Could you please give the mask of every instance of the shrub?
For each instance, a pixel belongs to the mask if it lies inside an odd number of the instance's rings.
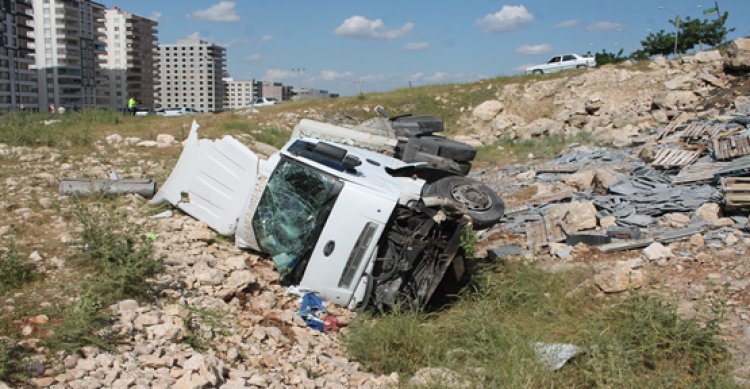
[[[22,257],[12,245],[6,252],[0,252],[0,295],[4,294],[38,278],[39,274],[36,270],[36,266],[27,259]]]

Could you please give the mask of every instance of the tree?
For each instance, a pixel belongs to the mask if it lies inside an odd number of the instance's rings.
[[[624,49],[621,48],[617,53],[612,53],[608,52],[604,49],[594,54],[595,59],[597,66],[600,66],[608,64],[615,64],[623,62],[629,58],[624,56],[623,55]]]
[[[715,20],[699,19],[694,19],[687,17],[679,22],[679,32],[676,50],[677,53],[684,53],[692,49],[697,45],[703,45],[714,46],[723,42],[729,32],[735,31],[735,28],[726,28],[725,23],[728,17],[728,11]],[[643,49],[641,54],[650,55],[668,55],[675,52],[675,32],[667,32],[660,30],[659,32],[649,34],[641,43]],[[668,22],[678,27],[676,18]]]

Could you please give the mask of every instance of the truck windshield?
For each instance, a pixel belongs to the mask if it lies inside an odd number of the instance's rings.
[[[334,200],[340,191],[342,185],[334,177],[309,167],[283,158],[271,176],[262,196],[252,221],[252,226],[258,243],[261,249],[272,257],[279,272],[283,275],[289,272],[314,243],[314,235],[319,232],[326,219]]]

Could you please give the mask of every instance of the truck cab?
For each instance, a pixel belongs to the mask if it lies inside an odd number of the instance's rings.
[[[263,161],[234,138],[227,136],[219,140],[198,139],[198,125],[194,122],[183,151],[172,173],[151,202],[169,202],[224,235],[234,235],[237,246],[266,255],[272,259],[284,282],[312,290],[336,304],[352,308],[370,305],[387,309],[406,306],[423,306],[428,302],[449,267],[459,272],[463,269],[463,258],[459,243],[461,231],[472,224],[464,203],[428,190],[432,185],[420,178],[408,164],[394,158],[364,149],[307,138],[293,138],[277,153]],[[498,197],[489,200],[503,205]]]

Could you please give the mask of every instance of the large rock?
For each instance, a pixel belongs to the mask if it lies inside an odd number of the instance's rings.
[[[646,282],[646,278],[642,271],[637,269],[642,264],[639,259],[624,261],[618,261],[612,266],[604,269],[597,274],[594,278],[594,283],[603,291],[607,293],[615,293],[624,291],[630,289],[636,289],[642,287]]]
[[[520,117],[516,115],[509,115],[503,114],[501,115],[497,115],[492,121],[491,126],[493,133],[497,136],[502,135],[506,132],[511,129],[515,126],[523,124],[524,120]]]
[[[705,51],[701,51],[695,54],[695,60],[700,63],[706,63],[722,61],[721,53],[717,50],[707,50]]]
[[[726,51],[727,56],[724,61],[725,67],[730,70],[746,72],[750,71],[750,38],[739,38],[729,44]]]
[[[575,232],[576,231],[591,229],[595,228],[597,224],[596,209],[592,201],[573,201],[575,202],[557,205],[548,209],[545,213],[546,218],[554,220],[562,220],[568,229]]]
[[[673,91],[657,94],[654,98],[654,103],[657,107],[669,110],[692,110],[695,106],[696,101],[698,100],[698,96],[694,92],[686,90],[682,90],[678,91]]]
[[[514,131],[518,137],[529,139],[530,138],[545,135],[557,135],[562,133],[564,129],[564,124],[547,118],[540,118],[524,126],[515,127]]]
[[[669,247],[665,246],[658,242],[654,242],[642,251],[645,258],[651,261],[656,261],[670,258],[674,255]]]
[[[497,100],[489,100],[480,104],[474,109],[472,114],[474,118],[485,121],[489,121],[491,120],[504,109],[503,103]]]
[[[719,217],[720,206],[715,203],[705,203],[698,208],[695,212],[695,216],[699,216],[705,221],[709,223],[713,223],[717,221]]]

